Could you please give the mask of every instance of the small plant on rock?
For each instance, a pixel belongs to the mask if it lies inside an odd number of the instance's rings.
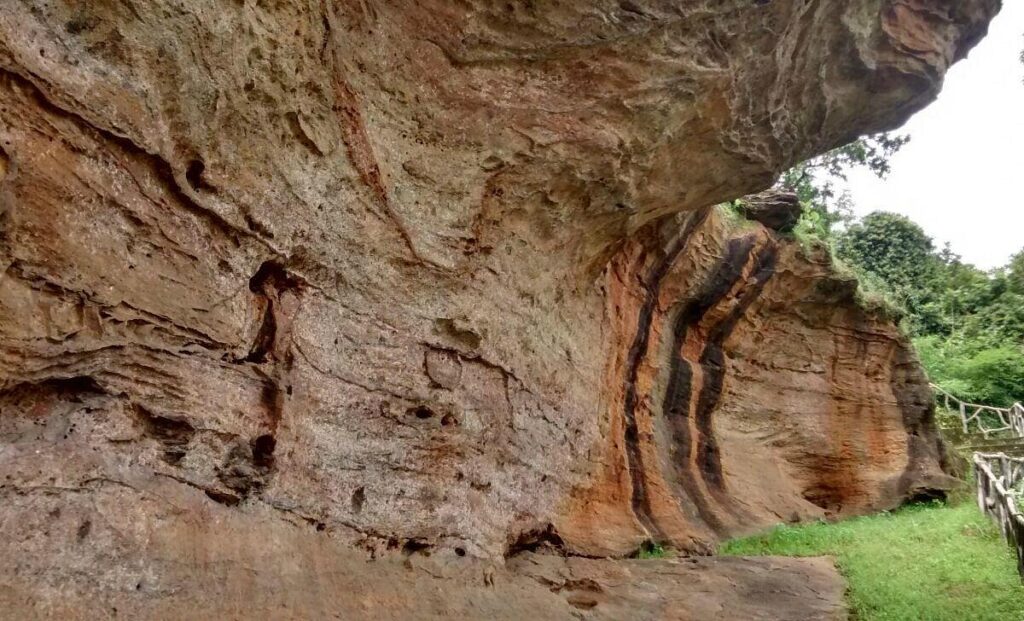
[[[646,541],[641,545],[636,554],[636,558],[641,559],[652,559],[665,558],[673,556],[672,552],[656,542],[650,541]]]

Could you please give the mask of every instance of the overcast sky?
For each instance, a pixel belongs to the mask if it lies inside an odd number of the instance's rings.
[[[1018,59],[1024,44],[1024,0],[1008,0],[992,24],[988,35],[965,59],[950,69],[941,95],[933,104],[910,119],[901,131],[913,138],[892,160],[892,174],[880,181],[867,171],[851,173],[849,187],[859,216],[881,209],[905,214],[921,225],[939,247],[948,240],[965,261],[987,269],[1005,264],[1010,255],[1024,248],[1024,76],[1024,67]]]

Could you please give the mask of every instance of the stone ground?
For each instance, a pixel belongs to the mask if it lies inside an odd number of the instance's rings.
[[[322,577],[285,575],[292,560],[285,552],[279,559],[281,584],[266,581],[260,588],[245,577],[260,574],[267,580],[267,567],[234,567],[228,575],[213,557],[190,568],[194,580],[220,582],[216,587],[207,586],[205,592],[221,592],[217,599],[194,598],[195,590],[171,590],[160,596],[124,592],[101,598],[69,593],[39,593],[38,585],[0,584],[0,606],[19,619],[262,619],[376,619],[413,620],[434,619],[543,620],[582,619],[589,620],[770,621],[806,621],[847,619],[843,598],[844,584],[830,558],[740,557],[705,557],[647,560],[603,560],[530,553],[515,558],[508,569],[445,577],[415,561],[363,561],[340,554],[316,568]],[[321,590],[323,574],[331,576],[332,591]]]

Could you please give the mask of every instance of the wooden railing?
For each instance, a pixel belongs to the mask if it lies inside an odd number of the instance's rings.
[[[1024,580],[1024,517],[1017,506],[1021,495],[1021,487],[1024,482],[1024,458],[1013,458],[1001,453],[990,454],[975,452],[973,458],[976,478],[977,500],[979,508],[995,520],[998,524],[1004,540],[1015,548],[1017,556],[1017,569]]]
[[[1003,453],[973,452],[973,458],[978,506],[981,511],[989,516],[996,522],[1005,541],[1014,547],[1017,557],[1017,570],[1024,581],[1024,517],[1018,505],[1024,495],[1024,458],[1010,457]],[[994,434],[1004,438],[1024,438],[1024,406],[1015,402],[1009,409],[970,403],[961,400],[937,386],[932,385],[937,402],[948,410],[959,411],[963,432],[967,435],[980,432],[985,439]]]
[[[931,386],[935,394],[936,401],[948,410],[955,410],[959,412],[964,434],[980,432],[985,439],[994,434],[1007,435],[1015,437],[1024,437],[1024,407],[1019,403],[1014,403],[1010,408],[1005,408],[976,404],[963,401],[952,395],[933,383]]]

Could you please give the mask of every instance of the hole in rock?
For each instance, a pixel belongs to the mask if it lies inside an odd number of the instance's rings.
[[[582,610],[589,610],[594,608],[598,605],[598,601],[590,597],[582,596],[573,596],[568,598],[567,599],[567,603],[575,608]]]
[[[453,415],[449,413],[444,415],[441,420],[442,426],[454,426],[458,425],[458,419]]]
[[[841,511],[845,495],[844,491],[838,487],[833,485],[818,485],[803,492],[803,498],[818,507],[825,510],[827,514],[835,514]]]
[[[267,362],[271,354],[277,336],[278,320],[275,304],[285,290],[302,291],[302,280],[288,273],[284,266],[274,261],[264,261],[249,281],[249,289],[260,297],[259,304],[263,314],[261,325],[244,361],[259,363]]]
[[[358,487],[353,493],[351,499],[351,505],[353,513],[359,513],[362,511],[365,500],[365,491],[364,487]]]
[[[466,551],[464,548],[460,547],[456,547],[454,550],[455,554],[460,557],[464,557],[466,555]]]
[[[908,498],[905,504],[911,505],[918,504],[925,504],[937,501],[943,502],[947,500],[947,495],[944,490],[930,489],[920,489],[914,491]]]
[[[178,466],[187,453],[187,448],[195,433],[195,429],[187,420],[162,416],[155,413],[140,405],[136,404],[134,408],[147,436],[154,439],[163,445],[162,459],[169,465]]]
[[[76,376],[67,378],[50,378],[35,384],[22,386],[3,393],[18,399],[24,392],[26,397],[33,397],[38,398],[43,395],[49,398],[53,398],[72,403],[82,403],[85,398],[104,394],[104,389],[94,380],[87,376]]]
[[[192,160],[188,163],[185,176],[188,183],[193,190],[199,192],[205,185],[202,176],[205,169],[205,165],[201,160],[195,159],[197,160]]]
[[[0,180],[3,180],[5,178],[10,167],[10,159],[6,152],[2,149],[0,149]]]
[[[170,448],[165,450],[162,457],[164,461],[170,465],[178,466],[188,452],[181,448]]]
[[[268,468],[272,466],[274,461],[274,453],[276,446],[276,438],[268,433],[255,438],[252,442],[251,446],[254,464],[261,467]]]
[[[408,556],[418,553],[422,553],[425,555],[429,556],[429,552],[430,544],[422,540],[416,539],[409,539],[403,544],[402,549],[403,555]]]
[[[420,405],[409,409],[408,413],[414,416],[418,419],[424,420],[429,419],[435,416],[435,412],[427,406]]]
[[[235,506],[242,500],[237,496],[215,490],[207,490],[204,490],[205,494],[212,500],[220,504],[223,504],[229,506]]]
[[[535,552],[544,549],[562,549],[564,544],[551,523],[543,527],[524,531],[509,540],[506,549],[505,557],[509,558],[523,552]]]
[[[645,16],[644,11],[637,5],[633,2],[628,0],[623,0],[619,2],[619,8],[625,12],[634,14],[640,16]]]
[[[272,260],[268,260],[263,262],[249,281],[249,290],[258,294],[266,294],[266,289],[271,289],[277,291],[292,288],[297,288],[299,283],[298,279],[290,275],[282,264]]]

